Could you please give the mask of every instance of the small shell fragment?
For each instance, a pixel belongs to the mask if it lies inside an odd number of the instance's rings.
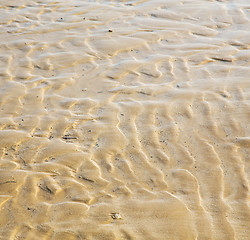
[[[111,218],[115,220],[120,219],[121,219],[121,215],[120,217],[119,213],[110,213]]]

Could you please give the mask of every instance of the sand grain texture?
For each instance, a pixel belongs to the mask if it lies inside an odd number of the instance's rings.
[[[81,1],[51,0],[31,1],[1,1],[0,8],[0,211],[0,239],[107,240],[154,240],[248,240],[250,235],[249,189],[250,167],[249,157],[250,153],[250,4],[248,0],[183,0]]]

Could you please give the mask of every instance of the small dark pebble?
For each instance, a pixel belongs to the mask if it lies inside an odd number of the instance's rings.
[[[180,85],[176,85],[177,88],[180,88]]]
[[[113,30],[111,29],[109,29],[109,32],[113,32]]]
[[[32,209],[28,207],[27,210],[31,210]]]
[[[91,132],[91,130],[88,130],[88,132]]]
[[[124,116],[124,114],[122,113],[119,115]]]

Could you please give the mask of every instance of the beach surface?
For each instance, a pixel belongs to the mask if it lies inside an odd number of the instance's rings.
[[[60,0],[56,1],[44,0],[37,1],[19,0],[6,1],[0,0],[0,240],[42,240],[205,240],[249,240],[250,232],[249,184],[250,176],[250,0],[108,0]]]

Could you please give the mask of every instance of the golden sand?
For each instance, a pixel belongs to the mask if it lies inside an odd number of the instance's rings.
[[[1,1],[0,8],[0,194],[0,239],[107,240],[224,240],[248,240],[250,235],[249,187],[250,167],[250,5],[249,0],[121,0],[57,1],[43,0],[37,1],[21,0]]]

